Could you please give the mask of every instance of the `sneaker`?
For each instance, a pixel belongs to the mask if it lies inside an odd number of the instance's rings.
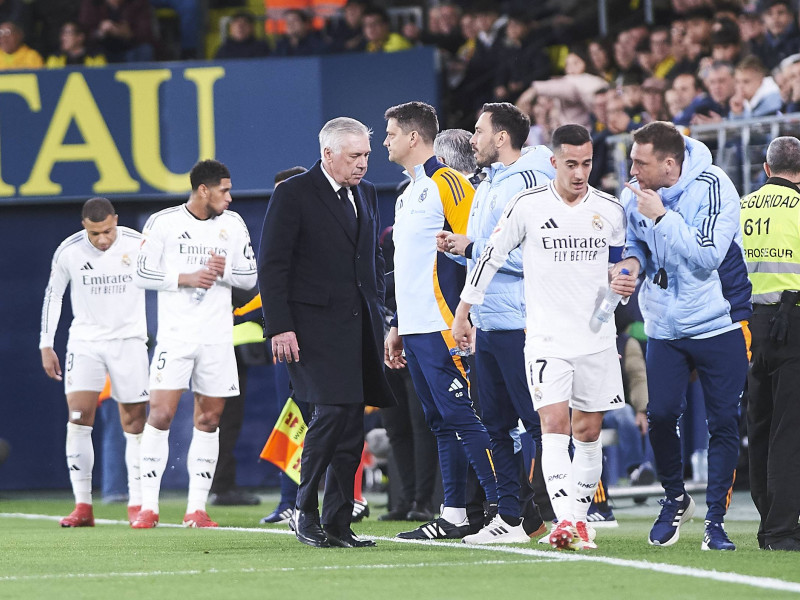
[[[283,524],[290,523],[294,507],[278,505],[274,511],[260,520],[260,524]]]
[[[593,527],[589,526],[586,521],[577,521],[575,525],[575,532],[576,530],[578,540],[573,540],[573,542],[580,541],[579,547],[574,548],[577,550],[592,550],[597,549],[597,545],[595,542],[596,533]]]
[[[571,521],[563,520],[558,523],[549,536],[548,541],[553,548],[564,550],[574,550],[577,548],[574,545],[577,537],[577,533]]]
[[[723,523],[705,520],[705,530],[703,540],[701,544],[701,550],[723,550],[732,551],[736,550],[735,544],[730,540],[725,531]]]
[[[402,539],[430,540],[435,539],[461,539],[469,533],[469,525],[466,523],[462,525],[456,525],[447,521],[442,518],[438,518],[422,525],[414,530],[398,533],[396,537]]]
[[[630,475],[630,486],[644,486],[653,484],[655,482],[656,476],[655,470],[649,461],[645,461],[638,466]]]
[[[610,507],[609,507],[607,511],[601,511],[595,504],[591,504],[587,514],[586,521],[596,528],[614,528],[619,526],[614,514]]]
[[[765,544],[763,549],[769,551],[793,551],[795,552],[800,551],[800,540],[795,538],[790,537],[778,540],[774,542]]]
[[[354,499],[354,503],[352,513],[352,522],[360,522],[364,517],[369,517],[370,511],[369,506],[366,499],[362,500]]]
[[[137,517],[141,509],[141,505],[127,506],[127,512],[129,524],[132,524]]]
[[[218,523],[212,521],[206,511],[198,510],[192,513],[188,513],[184,516],[183,523],[183,527],[194,528],[213,528],[218,527]]]
[[[91,504],[81,503],[77,503],[71,514],[61,519],[60,522],[61,527],[94,527],[95,523],[94,524],[93,508]]]
[[[680,526],[694,516],[695,504],[692,498],[688,493],[684,492],[682,499],[664,498],[658,501],[662,507],[659,515],[651,529],[648,540],[650,545],[659,546],[670,546],[678,541]]]
[[[150,510],[142,510],[137,515],[133,522],[131,524],[131,528],[142,529],[154,528],[158,525],[159,519],[159,515]]]
[[[478,533],[466,536],[462,539],[462,543],[471,544],[517,543],[526,543],[530,542],[530,536],[526,533],[521,524],[516,526],[510,525],[504,521],[500,515],[496,515],[489,524],[482,528]]]

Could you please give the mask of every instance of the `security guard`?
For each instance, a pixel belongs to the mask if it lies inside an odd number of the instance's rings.
[[[761,549],[800,551],[800,459],[800,435],[796,432],[800,426],[800,306],[800,202],[800,142],[796,137],[777,137],[769,146],[764,167],[768,180],[764,186],[741,200],[741,217],[744,251],[753,290],[752,345],[752,365],[748,379],[749,388],[748,425],[751,495],[761,517],[757,538]]]

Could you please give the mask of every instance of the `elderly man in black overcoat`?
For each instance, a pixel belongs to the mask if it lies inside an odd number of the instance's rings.
[[[299,541],[315,547],[353,547],[374,546],[374,541],[358,539],[350,528],[353,503],[353,483],[364,444],[363,405],[382,407],[396,404],[384,376],[382,359],[383,333],[384,262],[378,243],[380,227],[375,186],[364,180],[370,151],[370,129],[354,119],[342,117],[328,121],[319,133],[321,158],[309,171],[286,180],[276,190],[269,203],[263,229],[258,260],[258,275],[267,335],[271,340],[273,355],[280,361],[286,360],[296,397],[314,406],[302,453],[301,478],[292,524]],[[317,494],[320,481],[327,471],[321,522]]]

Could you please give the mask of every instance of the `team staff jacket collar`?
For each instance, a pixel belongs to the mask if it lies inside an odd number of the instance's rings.
[[[436,156],[432,156],[422,164],[414,166],[413,175],[407,170],[403,170],[403,174],[411,178],[415,181],[424,176],[432,177],[435,172],[446,165],[445,165],[437,160]]]
[[[332,186],[332,180],[324,170],[319,159],[312,169],[312,179],[315,186],[320,192],[319,197],[323,199],[325,208],[331,212],[337,221],[347,233],[348,237],[355,246],[358,240],[353,237],[345,211],[346,207],[342,207],[340,198],[337,196],[338,189],[334,190]],[[351,189],[355,203],[358,216],[364,215],[366,210],[363,199],[358,191],[358,186],[352,186]],[[344,187],[340,185],[339,188]]]

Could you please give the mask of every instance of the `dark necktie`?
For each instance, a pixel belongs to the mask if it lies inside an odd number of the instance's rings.
[[[357,220],[353,205],[348,196],[348,187],[341,187],[338,192],[338,195],[341,200],[342,208],[345,213],[347,223],[349,228],[349,232],[355,237],[357,233]]]

